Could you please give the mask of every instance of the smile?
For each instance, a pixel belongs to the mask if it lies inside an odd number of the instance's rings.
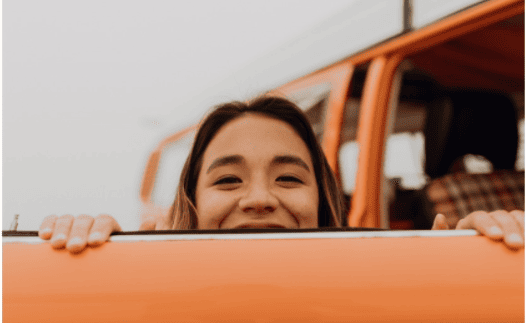
[[[285,227],[281,225],[277,224],[267,223],[251,222],[253,223],[247,223],[240,225],[236,226],[235,229],[271,229],[280,228],[284,229]]]

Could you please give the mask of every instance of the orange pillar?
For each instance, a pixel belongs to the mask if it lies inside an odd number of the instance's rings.
[[[358,135],[358,140],[360,152],[358,163],[356,190],[353,197],[352,206],[348,219],[349,226],[380,227],[380,199],[381,177],[383,170],[383,157],[385,142],[385,134],[391,88],[393,78],[402,57],[396,55],[391,57],[381,56],[373,60],[368,70],[361,102]]]

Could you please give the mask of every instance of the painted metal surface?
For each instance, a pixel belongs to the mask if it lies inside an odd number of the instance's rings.
[[[366,79],[360,111],[360,125],[358,135],[358,143],[361,148],[358,163],[356,191],[353,197],[353,205],[348,218],[349,226],[380,227],[380,201],[381,175],[383,171],[383,157],[385,141],[385,134],[389,103],[392,91],[385,89],[391,89],[393,79],[398,66],[401,61],[400,55],[390,57],[379,57],[372,62]]]
[[[3,318],[5,322],[145,322],[248,322],[446,322],[519,322],[524,320],[524,251],[512,251],[484,237],[474,235],[474,231],[450,231],[422,232],[414,231],[415,237],[402,232],[403,237],[393,237],[396,232],[352,232],[314,233],[282,234],[214,235],[183,240],[176,236],[150,241],[137,241],[137,237],[122,241],[123,236],[114,236],[110,242],[100,248],[90,249],[79,255],[71,255],[65,251],[54,251],[47,243],[11,238],[3,241]]]
[[[383,56],[388,56],[396,53],[404,57],[443,43],[447,41],[474,31],[479,30],[490,25],[524,13],[524,0],[491,0],[460,12],[459,13],[445,18],[433,24],[397,37],[393,39],[368,50],[361,52],[348,58],[349,62],[355,65],[361,64],[370,61],[376,57]]]

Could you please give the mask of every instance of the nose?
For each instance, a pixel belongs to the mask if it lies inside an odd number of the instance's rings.
[[[277,207],[279,202],[272,192],[269,189],[268,184],[263,181],[259,181],[251,184],[248,188],[246,193],[239,201],[239,207],[245,212],[253,212],[258,215],[262,215],[273,212]]]

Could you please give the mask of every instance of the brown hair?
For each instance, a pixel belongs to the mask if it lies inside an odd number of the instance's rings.
[[[174,202],[170,211],[170,216],[173,222],[173,229],[197,229],[197,213],[195,205],[195,192],[200,169],[202,165],[202,158],[207,147],[219,129],[229,122],[248,113],[258,113],[279,120],[283,121],[292,126],[308,147],[313,163],[315,176],[318,184],[319,203],[318,208],[318,227],[341,226],[345,215],[342,193],[336,182],[335,177],[308,121],[303,112],[293,103],[285,99],[267,96],[259,98],[248,103],[234,102],[219,105],[202,122],[196,135],[193,146],[183,168]]]

